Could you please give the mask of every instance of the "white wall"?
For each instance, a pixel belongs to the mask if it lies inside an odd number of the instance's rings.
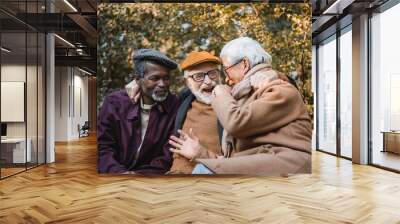
[[[68,110],[68,102],[69,98],[68,93],[69,82],[68,69],[67,67],[55,67],[55,87],[56,85],[55,92],[55,141],[68,141],[68,115],[69,117]]]
[[[33,72],[36,76],[36,66],[28,66],[16,64],[3,64],[1,67],[1,81],[8,82],[26,82],[25,78],[27,70],[28,74],[28,83],[30,87],[33,85],[35,87],[33,88],[27,88],[27,106],[31,108],[27,108],[27,119],[29,123],[28,126],[28,138],[31,131],[29,130],[36,130],[36,122],[37,118],[36,109],[37,104],[36,93],[36,80],[32,80],[31,75]],[[7,137],[25,137],[25,130],[26,122],[7,122]],[[1,110],[6,110],[9,108],[1,108]]]
[[[55,141],[70,141],[79,138],[78,127],[78,123],[81,127],[88,118],[88,77],[77,69],[72,67],[56,67],[56,71],[55,110]]]
[[[74,91],[73,92],[74,96],[72,96],[74,100],[73,104],[74,106],[72,116],[73,114],[71,136],[72,134],[73,138],[77,138],[79,134],[78,131],[78,123],[81,127],[83,125],[85,121],[88,121],[88,78],[87,76],[83,76],[81,75],[85,75],[78,70],[76,68],[74,71],[74,81],[73,85],[74,87]]]
[[[18,81],[25,82],[25,79],[26,69],[25,65],[11,64],[7,64],[9,65],[2,65],[1,68],[1,80],[4,81]],[[25,122],[7,122],[7,137],[24,138],[25,136]],[[7,108],[1,108],[1,110],[7,110]]]
[[[25,82],[26,68],[24,63],[24,65],[14,64],[3,64],[1,67],[1,81],[12,81]],[[9,122],[11,123],[7,123],[7,136],[10,137],[25,137],[25,122]],[[1,108],[1,110],[7,110],[7,108]],[[30,70],[29,67],[28,70]]]
[[[20,112],[25,113],[26,110],[27,119],[26,121],[18,122],[7,122],[7,138],[25,138],[25,134],[29,140],[30,144],[32,158],[31,162],[36,162],[37,158],[39,163],[44,163],[44,153],[45,148],[44,135],[45,134],[44,127],[45,123],[44,116],[44,92],[43,85],[44,87],[42,68],[41,66],[37,67],[31,65],[25,66],[25,64],[3,64],[1,67],[1,82],[22,82],[26,83],[26,89],[27,93],[26,98],[26,105],[23,105]],[[13,113],[10,107],[2,107],[1,110]],[[25,90],[20,90],[22,95]],[[2,96],[2,98],[7,96]]]

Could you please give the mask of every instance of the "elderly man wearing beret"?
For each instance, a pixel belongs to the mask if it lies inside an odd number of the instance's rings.
[[[180,154],[186,151],[175,151],[173,157],[173,164],[168,174],[191,174],[196,163],[189,158],[199,157],[216,158],[221,155],[220,136],[222,137],[222,126],[218,125],[217,117],[211,106],[211,94],[215,86],[220,84],[221,74],[221,62],[219,58],[206,51],[197,52],[193,51],[187,55],[180,65],[185,81],[186,87],[177,96],[181,103],[177,112],[174,128],[175,135],[171,138],[180,141],[176,136],[179,136],[179,132],[190,133],[197,136],[199,140],[198,144],[205,150],[195,151],[203,154],[201,155]],[[135,102],[140,95],[137,88],[137,83],[134,81],[127,85],[127,92]]]
[[[134,66],[135,74],[139,77],[137,82],[142,96],[133,104],[125,90],[116,91],[106,96],[98,116],[98,130],[97,134],[98,146],[98,169],[99,173],[128,173],[151,174],[163,174],[170,169],[172,162],[172,154],[169,150],[168,139],[173,133],[176,113],[179,106],[179,102],[176,96],[169,93],[170,77],[170,71],[176,69],[177,65],[174,61],[158,51],[147,49],[142,49],[135,52],[134,59]]]

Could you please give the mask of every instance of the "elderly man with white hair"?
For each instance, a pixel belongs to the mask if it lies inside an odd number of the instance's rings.
[[[219,85],[214,88],[212,102],[212,107],[224,129],[221,145],[223,157],[215,158],[203,158],[194,156],[190,159],[198,163],[193,172],[197,174],[243,174],[266,175],[283,175],[301,173],[311,173],[311,144],[312,128],[311,121],[302,98],[298,90],[291,84],[278,78],[278,74],[271,67],[271,57],[256,40],[246,37],[240,37],[229,42],[224,46],[220,54],[228,83],[233,86],[232,88],[226,85]],[[174,143],[174,151],[191,152],[185,154],[198,155],[204,155],[195,151],[205,150],[198,145],[198,138],[192,134],[182,133],[180,141]]]

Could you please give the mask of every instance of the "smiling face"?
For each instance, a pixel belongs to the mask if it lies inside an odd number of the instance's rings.
[[[206,104],[211,104],[211,94],[215,86],[220,83],[220,72],[218,64],[210,62],[206,62],[189,68],[185,71],[185,80],[187,86],[196,97],[197,100]],[[200,81],[199,77],[201,77],[204,76],[204,80]],[[205,72],[208,75],[204,75]]]
[[[169,69],[161,65],[154,63],[146,63],[145,68],[145,73],[144,77],[140,79],[140,83],[141,89],[143,93],[147,98],[157,102],[162,102],[167,98],[169,93],[170,79]]]

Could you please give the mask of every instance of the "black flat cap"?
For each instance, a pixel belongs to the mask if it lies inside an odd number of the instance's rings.
[[[163,65],[172,70],[177,68],[177,63],[162,53],[158,51],[151,49],[140,49],[136,51],[135,50],[133,57],[133,59],[136,63],[136,61],[147,60],[152,60],[158,62],[162,65]]]

